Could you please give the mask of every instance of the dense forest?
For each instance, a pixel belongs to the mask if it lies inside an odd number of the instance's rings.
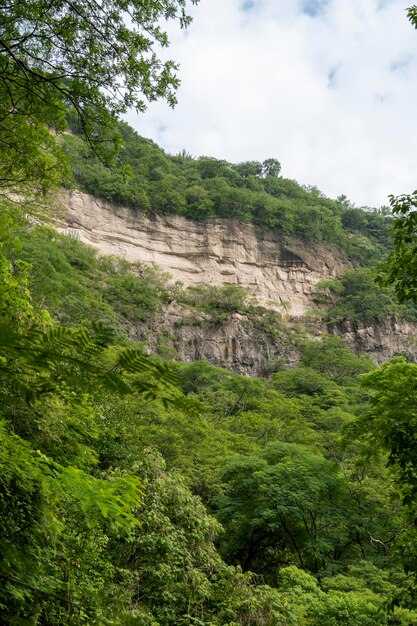
[[[252,222],[266,228],[277,228],[282,232],[315,241],[336,244],[353,259],[367,264],[380,260],[390,241],[389,233],[390,211],[386,206],[376,209],[357,208],[343,195],[334,201],[324,196],[317,187],[307,188],[294,181],[280,176],[281,166],[278,160],[270,158],[261,163],[252,161],[234,164],[208,157],[194,158],[189,154],[168,155],[152,141],[141,137],[124,122],[117,126],[122,146],[112,166],[106,165],[79,139],[80,127],[70,121],[71,132],[63,136],[63,149],[69,161],[70,173],[67,184],[75,184],[80,188],[98,197],[142,212],[173,213],[199,220],[218,217]]]
[[[153,355],[129,333],[134,324],[152,328],[166,303],[174,298],[187,307],[204,311],[220,324],[233,312],[244,311],[268,332],[284,332],[285,320],[247,301],[246,294],[234,286],[175,289],[157,269],[97,255],[94,250],[48,226],[55,210],[54,189],[70,184],[138,211],[177,212],[193,219],[234,218],[340,247],[357,265],[343,276],[317,287],[328,323],[403,315],[415,320],[417,224],[417,194],[392,198],[390,210],[357,210],[343,196],[336,201],[281,177],[278,160],[233,164],[204,157],[170,156],[117,120],[127,107],[144,108],[144,100],[164,98],[173,105],[178,82],[172,61],[161,62],[151,45],[168,43],[159,20],[174,19],[184,28],[189,22],[185,0],[105,3],[29,0],[2,7],[0,14],[0,314],[0,622],[13,625],[262,626],[372,626],[417,624],[417,468],[416,437],[417,365],[399,356],[377,368],[368,356],[352,352],[341,338],[297,336],[299,363],[291,368],[283,359],[261,378],[245,377],[202,361],[181,363],[161,345]],[[417,25],[416,7],[408,12],[413,25]]]
[[[149,268],[138,269],[115,259],[98,258],[94,250],[47,227],[28,226],[17,210],[2,205],[10,225],[2,234],[2,470],[1,474],[2,544],[2,620],[19,623],[215,624],[415,624],[413,576],[406,577],[400,563],[412,557],[414,528],[398,486],[401,467],[387,468],[380,419],[395,420],[401,403],[405,428],[415,400],[408,383],[416,374],[417,366],[399,358],[377,370],[368,357],[355,355],[336,337],[302,343],[300,365],[289,370],[283,362],[271,377],[250,379],[202,362],[183,364],[144,356],[140,346],[129,340],[124,322],[134,314],[138,322],[151,324],[170,292],[161,275]],[[220,290],[205,302],[206,309],[238,305],[235,293],[225,299]],[[396,381],[388,399],[384,382]]]

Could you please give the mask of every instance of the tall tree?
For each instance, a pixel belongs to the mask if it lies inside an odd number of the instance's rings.
[[[114,138],[112,122],[130,107],[143,112],[148,101],[164,98],[172,107],[176,102],[175,91],[179,83],[176,73],[177,66],[172,60],[162,61],[156,50],[168,46],[168,35],[161,26],[163,21],[178,20],[181,27],[186,27],[191,19],[186,12],[187,0],[127,0],[107,0],[101,3],[94,0],[14,0],[1,6],[0,19],[0,185],[9,190],[18,183],[38,184],[41,190],[56,177],[60,164],[59,152],[51,129],[58,131],[64,130],[68,111],[73,112],[84,136],[92,147],[102,154],[108,154]],[[199,0],[190,0],[193,5]]]
[[[417,190],[412,195],[390,196],[390,203],[394,218],[392,222],[392,229],[394,236],[394,248],[383,265],[379,280],[380,284],[392,284],[400,302],[407,300],[417,300]]]

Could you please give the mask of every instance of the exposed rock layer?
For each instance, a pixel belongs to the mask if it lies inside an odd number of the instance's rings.
[[[166,348],[175,350],[173,356],[180,361],[189,362],[203,359],[211,363],[245,375],[255,376],[271,371],[277,366],[278,362],[293,365],[298,362],[300,356],[294,333],[286,326],[278,321],[276,327],[270,329],[271,333],[257,323],[258,318],[251,315],[233,313],[227,320],[220,323],[207,314],[194,312],[184,315],[185,311],[173,303],[165,309],[159,323],[155,325],[152,335],[141,334],[141,328],[129,329],[129,335],[133,338],[146,341],[153,352],[166,353]]]
[[[376,321],[371,324],[344,322],[339,324],[331,329],[331,332],[344,338],[351,347],[357,352],[368,352],[375,362],[379,364],[396,355],[404,355],[409,361],[417,362],[417,324],[403,319],[399,319],[394,316],[386,320]]]
[[[218,324],[205,314],[184,317],[175,305],[167,308],[164,312],[161,321],[153,327],[154,333],[150,336],[141,328],[129,329],[130,336],[135,339],[146,340],[152,351],[159,352],[171,347],[175,352],[172,356],[184,362],[204,359],[211,363],[246,375],[255,376],[272,371],[280,364],[284,363],[291,366],[297,363],[300,357],[298,346],[300,336],[313,339],[318,339],[327,332],[343,338],[355,352],[369,354],[375,363],[379,364],[397,355],[405,356],[409,361],[417,362],[417,325],[407,321],[393,317],[383,321],[376,321],[372,324],[355,324],[344,322],[329,328],[318,320],[305,324],[301,321],[287,321],[277,325],[276,331],[273,336],[258,326],[255,319],[249,315],[233,314],[226,322]]]
[[[177,215],[149,216],[109,204],[77,191],[69,193],[63,200],[68,208],[65,225],[60,228],[97,248],[104,254],[119,256],[131,261],[140,261],[158,266],[169,273],[174,281],[181,281],[186,286],[200,283],[214,285],[237,284],[249,290],[250,294],[262,305],[298,316],[315,307],[312,297],[316,284],[321,280],[337,276],[349,265],[337,250],[287,237],[275,231],[266,231],[253,225],[233,220],[216,219],[202,222],[190,220]]]
[[[102,253],[155,265],[169,273],[174,281],[181,281],[184,285],[203,284],[221,285],[227,283],[238,284],[247,290],[262,306],[298,317],[317,307],[313,298],[316,283],[338,275],[350,265],[336,249],[301,241],[274,231],[265,231],[253,225],[231,220],[218,219],[200,222],[173,215],[162,216],[137,214],[125,208],[114,206],[77,191],[65,195],[66,217],[60,229],[95,247]],[[161,341],[182,360],[191,361],[203,358],[214,364],[250,375],[257,375],[273,367],[274,361],[282,359],[291,364],[298,360],[298,352],[287,333],[278,333],[272,338],[259,330],[249,317],[236,314],[222,324],[216,324],[203,314],[187,321],[182,311],[173,305],[165,310],[151,337],[144,328],[128,328],[131,338],[146,339],[151,348],[161,351]],[[303,330],[311,337],[327,332],[342,336],[355,351],[369,353],[378,364],[397,354],[402,354],[417,362],[417,325],[404,320],[392,319],[368,325],[345,322],[329,329],[318,321]]]

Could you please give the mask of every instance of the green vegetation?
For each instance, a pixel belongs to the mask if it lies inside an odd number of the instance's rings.
[[[196,308],[201,311],[210,312],[217,310],[226,314],[241,311],[247,309],[246,300],[248,292],[239,286],[230,284],[221,286],[200,285],[191,287],[182,295],[180,296],[179,301]]]
[[[37,301],[41,303],[64,325],[90,324],[95,320],[99,319],[118,333],[120,338],[127,336],[125,331],[118,322],[123,319],[125,326],[136,323],[157,321],[164,303],[170,297],[164,276],[152,268],[139,264],[133,264],[110,258],[99,258],[95,250],[70,237],[64,236],[47,227],[37,227],[21,235],[19,251],[15,253],[20,259],[30,263],[28,270],[32,292]]]
[[[385,208],[365,211],[353,207],[344,196],[335,201],[327,198],[316,188],[306,188],[293,181],[280,176],[280,163],[272,158],[262,163],[250,162],[234,164],[208,157],[194,158],[186,154],[169,156],[153,142],[141,137],[125,123],[118,125],[124,144],[117,156],[117,168],[112,168],[99,161],[76,135],[64,135],[63,148],[67,155],[73,172],[75,184],[91,194],[142,212],[173,213],[198,220],[214,218],[232,218],[256,224],[264,228],[276,228],[287,234],[292,234],[309,240],[337,244],[351,257],[367,263],[379,261],[389,240],[389,213]],[[357,215],[361,219],[352,219]]]
[[[416,302],[417,298],[416,280],[417,270],[417,246],[416,242],[417,226],[417,190],[413,194],[396,197],[390,196],[390,203],[394,217],[392,227],[394,238],[394,247],[386,262],[382,265],[379,280],[380,286],[392,285],[399,302]],[[412,15],[416,16],[415,7]],[[415,24],[417,20],[414,16]]]
[[[366,434],[382,413],[368,404],[371,383],[379,375],[368,358],[351,353],[342,340],[332,337],[318,341],[301,341],[301,365],[288,370],[284,362],[270,379],[249,379],[203,362],[171,365],[145,356],[129,338],[131,325],[153,325],[163,305],[174,297],[204,316],[248,310],[263,319],[260,309],[246,301],[246,293],[238,287],[183,289],[178,285],[167,286],[164,276],[144,267],[101,258],[85,245],[45,227],[29,227],[13,208],[2,206],[7,220],[1,238],[2,318],[0,373],[1,415],[0,458],[0,506],[2,518],[0,573],[1,620],[5,623],[91,624],[224,625],[405,624],[415,624],[413,580],[405,580],[399,562],[410,569],[414,553],[408,549],[414,533],[409,498],[415,498],[404,473],[404,491],[395,489],[396,456],[387,469],[384,449],[388,439],[377,440]],[[264,325],[268,331],[283,323],[266,315]],[[358,377],[365,371],[368,390],[361,388]],[[392,602],[398,604],[391,614],[382,609]],[[106,326],[96,324],[100,315]]]
[[[223,286],[203,285],[191,286],[178,295],[178,302],[185,305],[192,310],[210,314],[212,321],[219,324],[226,322],[230,318],[230,314],[238,312],[248,312],[251,308],[247,301],[249,293],[238,285],[228,284]]]
[[[417,321],[417,312],[415,304],[410,301],[404,304],[399,303],[393,288],[387,285],[383,287],[378,286],[376,281],[377,277],[376,272],[369,268],[359,268],[346,271],[340,278],[323,281],[317,285],[316,301],[326,307],[325,319],[333,325],[347,320],[354,323],[359,322],[372,323],[378,320],[383,320],[390,316],[395,316]]]
[[[417,623],[417,549],[416,366],[399,357],[377,369],[366,356],[352,353],[340,338],[327,337],[312,341],[299,336],[300,363],[290,369],[281,359],[270,378],[247,378],[201,361],[181,365],[144,354],[132,331],[156,326],[164,304],[174,299],[218,323],[234,312],[248,312],[256,318],[257,331],[276,336],[283,323],[279,316],[261,311],[238,286],[181,288],[149,268],[101,258],[78,241],[29,223],[24,214],[40,211],[30,196],[56,184],[67,168],[53,130],[64,130],[67,118],[75,134],[65,136],[62,143],[78,182],[93,193],[138,209],[180,213],[193,217],[231,217],[337,245],[361,260],[376,261],[388,240],[386,212],[361,212],[342,197],[335,201],[280,177],[280,163],[274,159],[233,165],[210,158],[170,157],[123,124],[115,129],[114,120],[128,106],[144,107],[142,98],[164,97],[172,102],[176,80],[172,63],[162,64],[151,52],[153,42],[168,43],[159,20],[177,18],[186,26],[185,1],[79,3],[27,1],[5,6],[0,17],[1,93],[0,185],[9,198],[0,199],[0,622],[9,625],[198,626],[411,626]],[[415,298],[415,197],[392,200],[396,237],[386,276],[402,299]],[[322,297],[334,298],[335,318],[374,319],[378,309],[369,271],[357,270],[321,288]],[[80,123],[88,143],[103,155],[113,134],[122,133],[124,142],[116,172],[91,155],[78,137]],[[395,303],[388,288],[379,294],[379,309],[388,314]],[[408,17],[417,25],[417,8],[412,7]]]
[[[172,107],[175,103],[175,91],[179,83],[176,73],[177,66],[171,60],[161,61],[155,48],[168,46],[168,37],[163,28],[165,21],[176,20],[182,28],[190,23],[185,0],[161,0],[154,2],[108,0],[105,6],[86,0],[57,0],[51,3],[44,0],[22,0],[3,5],[0,14],[0,189],[4,192],[21,191],[42,193],[68,174],[66,165],[56,134],[66,129],[68,115],[90,147],[102,158],[110,159],[120,141],[115,121],[129,107],[143,112],[147,102],[163,97]]]

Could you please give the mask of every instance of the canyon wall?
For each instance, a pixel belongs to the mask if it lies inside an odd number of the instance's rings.
[[[82,241],[96,247],[102,254],[119,256],[131,261],[139,261],[157,266],[169,273],[173,281],[180,281],[186,286],[197,284],[221,285],[226,284],[237,284],[246,289],[263,306],[295,316],[299,316],[316,307],[312,297],[316,284],[321,280],[337,276],[350,265],[338,250],[284,236],[273,230],[267,231],[250,224],[235,220],[215,219],[201,222],[191,220],[175,215],[143,215],[122,207],[118,207],[74,190],[64,197],[64,204],[67,208],[65,220],[60,226],[61,231],[77,237]]]
[[[345,322],[329,328],[313,312],[317,307],[313,295],[319,281],[337,276],[351,265],[336,248],[298,240],[275,231],[265,231],[253,225],[233,220],[194,221],[175,215],[144,215],[113,205],[74,190],[63,197],[65,216],[59,225],[61,231],[97,248],[101,254],[118,256],[133,262],[137,261],[156,266],[168,273],[172,282],[179,281],[186,286],[200,284],[218,285],[237,284],[248,290],[253,299],[266,308],[284,314],[286,322],[267,332],[261,329],[254,316],[234,314],[220,324],[213,322],[207,314],[195,312],[190,316],[188,311],[174,302],[166,307],[159,322],[149,327],[127,328],[131,339],[144,340],[155,352],[168,350],[168,355],[184,361],[205,359],[214,364],[248,375],[258,375],[272,370],[280,360],[292,365],[298,361],[297,337],[316,338],[325,332],[343,337],[355,351],[368,353],[378,364],[397,354],[405,354],[410,360],[417,361],[417,325],[394,318],[368,325]]]

